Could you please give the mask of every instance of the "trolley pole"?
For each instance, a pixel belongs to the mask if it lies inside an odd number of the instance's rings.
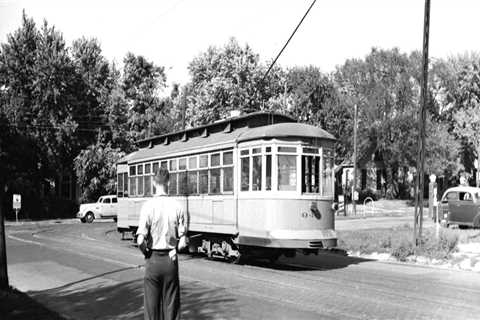
[[[356,200],[355,198],[357,182],[357,104],[355,104],[354,107],[354,145],[353,164],[354,168],[353,173],[353,179],[352,196],[353,214],[356,215]]]
[[[423,204],[424,182],[424,171],[425,149],[426,113],[426,106],[428,97],[427,93],[428,85],[428,58],[429,36],[430,8],[430,0],[425,0],[424,22],[423,45],[422,72],[421,95],[421,103],[419,117],[419,139],[417,161],[417,175],[415,207],[414,228],[414,245],[416,246],[418,241],[417,240],[422,238],[423,216]],[[418,236],[417,233],[417,222],[418,224]]]

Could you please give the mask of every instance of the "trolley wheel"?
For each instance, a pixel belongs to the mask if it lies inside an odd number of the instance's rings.
[[[85,219],[87,223],[91,223],[93,222],[95,218],[92,212],[88,212],[85,217]]]

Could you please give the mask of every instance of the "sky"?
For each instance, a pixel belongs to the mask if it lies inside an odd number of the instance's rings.
[[[5,42],[8,34],[20,28],[22,9],[40,25],[44,19],[61,31],[68,44],[79,37],[96,38],[101,42],[104,55],[110,60],[120,64],[128,51],[141,55],[166,69],[168,83],[185,83],[189,80],[188,65],[191,60],[212,45],[222,46],[233,36],[243,45],[247,44],[259,54],[262,61],[271,61],[278,53],[313,0],[139,0],[135,1],[79,0],[0,0],[0,42]],[[388,49],[398,47],[403,53],[422,49],[424,0],[318,0],[278,61],[282,67],[315,65],[325,72],[330,72],[350,58],[364,58],[373,47]],[[480,0],[431,0],[430,57],[442,58],[471,51],[480,51],[478,36],[480,29]]]

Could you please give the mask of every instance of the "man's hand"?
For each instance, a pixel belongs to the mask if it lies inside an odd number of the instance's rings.
[[[148,247],[146,241],[143,241],[139,246],[139,248],[143,254],[145,258],[149,258],[151,256],[152,252]]]

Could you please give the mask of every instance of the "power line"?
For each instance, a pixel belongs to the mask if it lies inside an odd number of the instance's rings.
[[[27,130],[28,129],[49,130],[60,130],[64,128],[60,127],[44,125],[27,125],[7,124],[0,124],[0,127],[8,127]],[[89,129],[87,128],[78,128],[78,127],[74,129],[75,131],[86,132],[96,132],[100,129],[103,131],[111,131],[111,127],[107,126],[102,127],[104,128],[99,127],[94,129],[94,128]],[[68,127],[72,128],[71,126]]]
[[[316,2],[316,0],[313,0],[312,4],[310,6],[296,27],[285,44],[284,45],[274,60],[271,64],[268,69],[264,75],[262,79],[262,83],[264,81],[266,77],[273,67],[278,59],[285,49],[297,31],[312,8]]]

